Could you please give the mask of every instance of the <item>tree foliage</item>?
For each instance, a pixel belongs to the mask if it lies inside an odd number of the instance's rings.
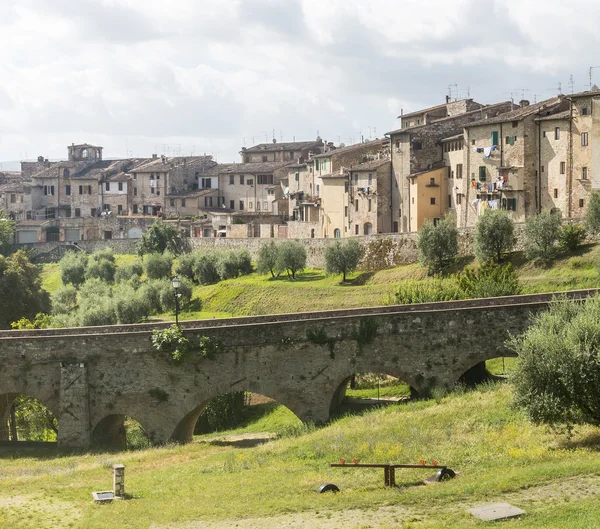
[[[88,256],[85,252],[77,250],[72,251],[68,251],[62,258],[59,263],[61,280],[64,285],[70,284],[77,287],[84,283],[86,278],[86,270],[88,263]]]
[[[353,272],[358,266],[363,254],[363,248],[357,239],[349,239],[343,243],[336,241],[325,249],[326,272],[333,274],[342,274],[342,278],[345,283],[347,274]]]
[[[307,260],[307,254],[303,245],[295,241],[285,241],[279,245],[278,254],[277,266],[279,269],[287,271],[288,277],[292,279],[295,279],[297,273],[301,271],[305,268]]]
[[[513,377],[516,403],[525,409],[532,421],[570,429],[577,424],[591,424],[600,427],[600,296],[596,295],[581,302],[574,302],[563,299],[552,303],[549,310],[535,317],[533,325],[522,335],[512,339],[510,346],[520,359]]]
[[[23,318],[33,319],[39,313],[47,313],[50,308],[50,299],[48,293],[42,289],[39,269],[29,261],[25,252],[20,250],[7,257],[0,256],[0,301],[0,329],[10,329],[12,321],[17,321]]]
[[[10,254],[13,248],[12,244],[14,239],[15,226],[15,222],[5,216],[4,212],[0,209],[0,255],[6,256]]]
[[[585,239],[587,231],[584,225],[576,223],[570,223],[561,227],[558,234],[558,242],[560,249],[564,252],[575,252]]]
[[[545,211],[537,215],[526,220],[524,234],[524,244],[525,254],[528,259],[533,259],[537,258],[544,259],[549,259],[555,254],[556,248],[556,242],[558,238],[561,224],[561,219],[559,215]]]
[[[282,272],[277,267],[279,252],[278,245],[273,241],[271,241],[261,247],[259,251],[259,256],[257,264],[257,269],[260,274],[270,273],[272,277],[280,276],[278,275]]]
[[[146,274],[149,279],[169,279],[172,275],[172,270],[173,260],[172,256],[167,253],[163,254],[161,253],[152,253],[144,255],[144,267]]]
[[[163,253],[167,251],[176,256],[181,254],[189,250],[189,242],[185,239],[177,228],[158,219],[143,236],[138,245],[138,255],[144,255],[150,253]]]
[[[588,207],[586,215],[586,224],[588,229],[591,233],[596,234],[600,233],[600,191],[594,189],[591,193],[588,203]]]
[[[418,234],[418,244],[419,260],[421,265],[427,268],[429,274],[434,274],[444,271],[454,260],[458,253],[458,231],[456,227],[456,222],[453,216],[447,215],[435,225],[430,221],[425,222]]]
[[[85,275],[86,280],[97,279],[108,282],[112,282],[114,279],[116,268],[114,255],[111,249],[104,249],[96,251],[89,257]]]
[[[475,228],[475,254],[478,260],[484,262],[492,259],[499,263],[503,254],[511,252],[514,246],[514,224],[509,212],[502,210],[487,210],[484,214],[478,218]]]
[[[483,298],[516,295],[521,293],[522,289],[516,272],[510,263],[503,265],[498,265],[488,261],[488,262],[479,267],[466,267],[461,274],[457,275],[457,283],[460,290],[465,298]]]
[[[137,260],[129,264],[120,266],[116,270],[114,279],[116,283],[127,281],[131,281],[131,279],[135,277],[140,278],[143,273],[143,266],[141,261]]]

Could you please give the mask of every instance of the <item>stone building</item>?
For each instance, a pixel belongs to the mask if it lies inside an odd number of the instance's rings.
[[[448,192],[448,179],[449,167],[445,166],[442,161],[435,165],[438,166],[425,171],[412,173],[408,178],[409,182],[410,220],[410,226],[418,231],[427,220],[432,220],[435,224],[444,216],[448,209],[448,205],[446,199]]]
[[[316,140],[312,141],[293,142],[279,143],[274,139],[272,143],[259,144],[249,148],[243,148],[240,153],[242,163],[294,162],[300,159],[308,159],[310,155],[314,155],[323,152],[324,143],[319,136]]]

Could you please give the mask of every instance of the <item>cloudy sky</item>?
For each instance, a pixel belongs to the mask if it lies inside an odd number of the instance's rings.
[[[318,134],[329,141],[351,143],[395,129],[401,109],[406,112],[441,103],[451,89],[453,97],[469,95],[484,104],[514,98],[541,99],[557,94],[560,82],[564,93],[571,92],[570,74],[577,92],[589,88],[589,66],[598,66],[600,2],[591,0],[319,0],[0,0],[0,161],[44,157],[65,158],[67,144],[85,142],[105,146],[105,156],[148,156],[152,154],[213,154],[220,162],[237,160],[239,148],[275,138],[283,141],[314,139]],[[593,71],[594,82],[600,85],[600,68]]]

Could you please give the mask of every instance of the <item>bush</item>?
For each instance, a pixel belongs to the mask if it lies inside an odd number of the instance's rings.
[[[418,234],[418,243],[419,261],[427,270],[430,275],[444,271],[452,262],[456,258],[458,251],[458,231],[456,227],[456,222],[454,216],[448,215],[435,225],[430,221],[426,221]]]
[[[591,193],[588,204],[588,207],[586,215],[586,224],[588,229],[591,233],[596,234],[600,233],[600,191],[594,189]]]
[[[346,275],[357,269],[363,254],[363,248],[357,239],[350,239],[343,243],[336,241],[325,249],[326,272],[333,274],[342,274],[342,280],[346,282]]]
[[[138,259],[136,261],[128,265],[121,266],[117,268],[115,274],[114,279],[116,283],[124,281],[130,281],[134,277],[138,278],[142,276],[143,272],[143,268],[142,264]]]
[[[143,255],[151,253],[157,253],[161,254],[167,251],[174,255],[179,255],[189,250],[189,241],[183,237],[178,229],[171,225],[157,220],[142,238],[138,244],[138,254]]]
[[[271,241],[260,248],[258,261],[257,264],[257,271],[261,274],[271,273],[272,278],[273,277],[279,276],[281,272],[277,267],[279,253],[279,249],[277,245],[274,241]]]
[[[116,268],[115,263],[115,258],[113,252],[109,249],[95,251],[89,258],[85,276],[86,280],[97,278],[103,281],[110,282],[114,281],[115,272]]]
[[[160,295],[160,305],[163,312],[174,312],[176,307],[175,298],[175,290],[170,281],[162,281],[161,283],[159,297]],[[181,284],[178,290],[179,296],[179,306],[180,310],[185,309],[190,303],[193,291],[193,285],[187,278],[181,278]]]
[[[524,244],[525,254],[528,259],[540,258],[545,260],[551,258],[554,254],[556,249],[555,244],[558,238],[561,222],[560,216],[546,211],[526,220],[524,235]]]
[[[533,323],[523,335],[512,339],[510,347],[520,358],[513,376],[515,402],[524,408],[532,421],[570,429],[573,425],[585,423],[600,426],[600,340],[600,297],[597,295],[582,302],[576,303],[564,299],[551,304],[549,310],[536,316]]]
[[[146,319],[150,313],[150,306],[147,299],[143,297],[130,286],[121,285],[114,296],[114,306],[117,319],[120,324],[131,324],[138,323]]]
[[[85,280],[86,268],[88,264],[88,255],[82,251],[68,251],[59,263],[61,279],[64,286],[70,284],[76,287],[84,283]]]
[[[197,282],[194,272],[195,262],[199,254],[195,252],[182,255],[179,259],[177,264],[175,268],[175,272],[179,277],[183,277],[189,279],[190,281]]]
[[[107,299],[101,300],[94,304],[88,304],[80,309],[78,313],[79,324],[82,326],[96,326],[113,325],[117,323],[117,318],[112,297]]]
[[[305,268],[307,259],[307,254],[303,245],[295,241],[285,241],[279,245],[278,251],[277,268],[282,270],[286,270],[289,278],[295,279],[297,273]]]
[[[396,304],[406,304],[436,302],[456,300],[464,298],[463,294],[454,280],[450,279],[436,279],[434,280],[421,282],[417,281],[406,281],[401,283],[397,288],[391,301]]]
[[[211,284],[219,282],[220,278],[216,266],[216,258],[214,254],[203,254],[196,259],[194,265],[194,275],[197,281],[202,284]]]
[[[144,300],[148,307],[149,314],[157,314],[162,312],[161,301],[161,290],[163,285],[163,281],[155,280],[149,280],[142,283],[138,291],[140,298]]]
[[[516,295],[521,293],[522,289],[517,274],[510,263],[502,266],[489,262],[477,268],[473,267],[466,267],[464,271],[457,276],[457,280],[458,286],[465,298],[483,298]]]
[[[582,224],[574,223],[570,223],[561,227],[558,234],[558,238],[559,248],[564,252],[575,252],[577,249],[585,239],[587,233],[586,229]]]
[[[64,314],[68,314],[77,309],[77,290],[73,285],[68,285],[62,287],[51,295],[52,315]]]
[[[250,275],[253,271],[251,256],[247,250],[241,250],[237,252],[237,256],[239,275],[243,276],[244,275]]]
[[[227,252],[219,252],[216,258],[216,269],[220,279],[224,280],[236,278],[239,274],[239,268],[237,256],[234,252],[229,251]]]
[[[173,258],[168,254],[151,253],[144,256],[144,266],[146,274],[149,279],[167,279],[171,278],[172,272]]]
[[[475,228],[475,238],[474,242],[475,250],[475,254],[478,260],[485,262],[493,259],[499,263],[503,254],[512,251],[514,244],[514,224],[509,212],[502,210],[487,210],[484,214],[478,218]]]

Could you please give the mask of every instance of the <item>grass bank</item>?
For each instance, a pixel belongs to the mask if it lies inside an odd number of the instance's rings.
[[[359,416],[345,417],[319,430],[295,428],[296,434],[266,444],[242,449],[234,442],[214,442],[203,436],[190,445],[161,447],[134,452],[54,456],[45,450],[17,454],[0,451],[0,526],[18,529],[64,527],[97,529],[115,526],[126,528],[172,528],[279,527],[301,522],[303,527],[360,527],[389,528],[480,527],[465,509],[487,503],[508,501],[527,511],[525,520],[505,522],[503,528],[597,527],[600,523],[600,504],[595,497],[600,491],[600,436],[596,429],[582,428],[570,441],[543,428],[531,426],[520,412],[511,408],[509,386],[487,386],[484,390],[384,408]],[[427,486],[420,484],[429,471],[397,471],[398,489],[384,488],[381,471],[332,469],[327,465],[340,459],[357,457],[364,462],[413,462],[436,459],[460,472],[455,480]],[[111,464],[126,464],[126,487],[133,499],[108,505],[95,505],[91,500],[91,491],[111,488]],[[275,405],[262,419],[265,427],[273,427],[272,415],[279,414],[280,426],[290,423],[291,417],[283,418]],[[341,494],[316,494],[317,487],[324,482],[335,482],[342,490]]]

